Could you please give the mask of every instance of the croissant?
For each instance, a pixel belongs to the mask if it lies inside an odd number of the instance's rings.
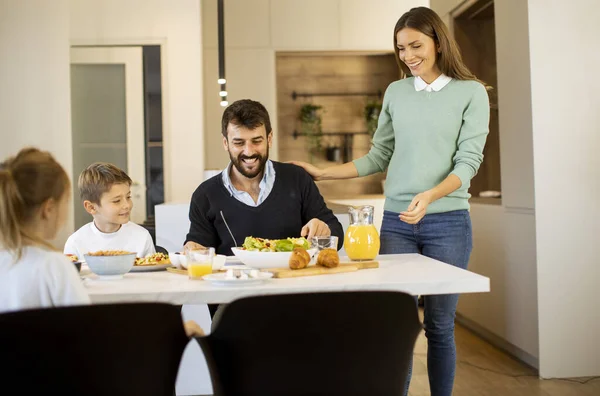
[[[293,250],[289,260],[289,267],[292,269],[299,269],[306,268],[310,261],[310,256],[306,250],[298,247]]]
[[[337,250],[332,248],[327,248],[329,249],[324,249],[320,251],[317,257],[317,265],[324,266],[324,267],[333,268],[338,266],[340,262],[339,257]]]

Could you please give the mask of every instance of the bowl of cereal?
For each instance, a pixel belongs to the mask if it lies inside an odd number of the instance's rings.
[[[125,251],[96,251],[84,255],[87,264],[92,272],[101,278],[110,279],[118,279],[122,278],[124,274],[128,273],[135,264],[136,257],[136,253]]]

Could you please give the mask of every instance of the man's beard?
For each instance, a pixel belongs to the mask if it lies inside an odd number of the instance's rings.
[[[238,171],[245,177],[250,179],[254,178],[263,172],[267,161],[269,152],[267,147],[267,151],[265,156],[263,156],[256,154],[252,156],[246,156],[241,154],[236,158],[232,156],[231,152],[229,152],[230,159],[232,163]],[[253,159],[256,158],[257,162],[254,170],[250,171],[244,168],[245,164],[241,160],[248,159]]]

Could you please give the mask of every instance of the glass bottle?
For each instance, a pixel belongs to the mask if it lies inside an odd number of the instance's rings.
[[[378,232],[373,223],[374,213],[374,207],[370,205],[354,207],[348,207],[350,219],[350,224],[345,235],[344,247],[349,258],[356,261],[365,260],[372,260],[378,255],[380,247],[380,240]]]

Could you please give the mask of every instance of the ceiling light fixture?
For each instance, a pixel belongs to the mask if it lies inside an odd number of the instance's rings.
[[[218,4],[218,60],[219,64],[218,67],[219,77],[217,82],[220,86],[220,90],[219,95],[221,100],[220,105],[224,107],[228,106],[226,85],[225,70],[225,48],[224,25],[224,0],[217,0]]]

